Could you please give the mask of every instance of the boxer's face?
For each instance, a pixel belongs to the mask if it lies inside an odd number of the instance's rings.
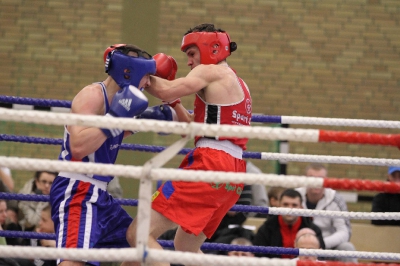
[[[191,67],[191,69],[195,68],[196,66],[200,65],[200,52],[197,46],[196,47],[195,45],[190,47],[186,50],[186,54],[188,59],[187,65]]]
[[[150,78],[150,74],[146,74],[146,75],[142,77],[141,81],[139,83],[139,89],[142,90],[145,88],[149,87],[151,85]]]

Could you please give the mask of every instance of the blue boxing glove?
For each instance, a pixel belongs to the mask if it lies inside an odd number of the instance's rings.
[[[169,121],[178,121],[178,117],[174,109],[167,104],[162,104],[164,105],[160,105],[149,107],[141,114],[136,118],[140,119],[151,119]],[[168,134],[161,132],[157,134],[164,135],[168,135]]]
[[[142,113],[148,106],[148,100],[146,96],[138,89],[135,86],[129,85],[118,91],[114,96],[110,105],[109,111],[105,116],[120,117],[131,118]],[[109,138],[111,137],[115,137],[121,134],[124,131],[121,129],[106,129],[102,128],[103,133]]]
[[[166,104],[162,104],[164,105],[160,105],[149,107],[136,118],[141,119],[151,119],[169,121],[178,121],[178,118],[176,113],[175,110],[168,105]]]

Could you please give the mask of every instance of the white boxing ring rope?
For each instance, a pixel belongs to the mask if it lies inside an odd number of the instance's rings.
[[[261,160],[278,160],[282,162],[316,162],[320,163],[341,164],[369,165],[380,166],[400,166],[400,159],[387,159],[377,158],[342,156],[315,155],[281,153],[277,153],[261,152]]]
[[[400,129],[400,122],[398,121],[371,120],[361,119],[354,119],[332,118],[311,117],[291,116],[281,116],[281,124],[295,124],[314,125],[337,126],[360,127],[383,128],[395,128]]]
[[[178,169],[172,169],[165,168],[161,169],[152,169],[149,174],[152,181],[163,180],[205,181],[208,182],[227,182],[229,181],[237,183],[246,182],[246,184],[259,184],[277,186],[291,188],[302,187],[322,187],[323,178],[302,176],[285,175],[283,180],[281,175],[257,173],[246,173],[245,177],[242,173],[232,173],[212,171],[188,170],[182,171]],[[43,159],[35,159],[11,157],[0,156],[0,165],[13,169],[38,171],[43,170],[54,172],[66,171],[104,175],[113,175],[122,176],[130,178],[140,179],[145,167],[137,166],[113,165],[107,164],[78,162],[73,162]],[[280,215],[317,216],[336,218],[362,219],[371,220],[382,220],[393,219],[400,220],[400,213],[395,212],[389,213],[353,212],[328,211],[324,210],[297,209],[269,207],[269,214]]]
[[[45,113],[38,111],[16,111],[0,108],[0,116],[1,120],[58,125],[83,125],[108,128],[120,128],[125,130],[161,132],[179,134],[186,136],[155,156],[142,167],[115,165],[104,165],[91,163],[65,162],[54,160],[16,158],[0,156],[0,165],[8,167],[12,169],[62,171],[68,171],[84,173],[92,173],[140,178],[138,213],[138,237],[137,248],[112,250],[86,250],[39,248],[26,248],[0,247],[0,256],[23,257],[43,257],[43,259],[52,259],[61,258],[78,260],[82,259],[102,261],[119,261],[123,260],[132,261],[141,261],[145,258],[146,262],[155,261],[163,261],[205,265],[238,265],[296,265],[296,261],[277,259],[244,258],[207,255],[148,249],[146,245],[148,236],[150,218],[149,214],[153,180],[180,180],[214,182],[245,182],[249,184],[261,183],[265,185],[291,187],[322,187],[323,179],[319,178],[292,176],[285,176],[284,182],[278,179],[278,175],[258,174],[228,173],[208,171],[181,171],[174,169],[156,169],[163,165],[177,153],[194,135],[223,136],[231,136],[272,140],[288,140],[310,142],[318,142],[318,130],[288,129],[282,129],[259,127],[243,127],[171,122],[148,120],[138,120],[85,115]],[[382,253],[321,250],[303,250],[303,252],[328,257],[341,255],[350,257],[365,258],[374,257]],[[383,254],[395,260],[400,260],[400,254],[394,253]],[[276,210],[271,208],[272,213],[277,214],[286,211],[294,214],[293,210]],[[118,254],[115,258],[111,253]]]
[[[129,118],[114,118],[103,116],[97,116],[63,113],[53,113],[37,111],[19,111],[0,108],[0,116],[1,120],[8,121],[43,124],[50,125],[82,125],[112,129],[116,128],[133,131],[141,131],[160,132],[184,135],[199,135],[216,136],[235,137],[252,138],[266,140],[282,140],[306,142],[318,142],[318,130],[308,129],[273,128],[265,127],[246,127],[227,125],[213,125],[193,122],[189,123],[172,122],[142,119],[138,120]]]

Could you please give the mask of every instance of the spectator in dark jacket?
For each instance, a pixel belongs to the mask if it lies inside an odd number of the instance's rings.
[[[258,230],[254,238],[253,243],[256,246],[269,246],[290,248],[294,248],[295,237],[298,231],[303,228],[310,228],[314,230],[322,248],[324,249],[325,245],[322,236],[321,229],[313,223],[309,217],[304,217],[289,215],[278,215],[276,216],[270,215],[267,220]],[[279,207],[286,208],[302,208],[302,197],[298,191],[291,189],[286,189],[281,195],[279,202]],[[287,255],[265,254],[256,254],[260,257],[279,258],[293,258],[293,256]]]
[[[400,194],[384,193],[380,193],[375,195],[373,199],[372,206],[372,212],[400,212]],[[392,182],[400,183],[400,167],[389,167],[388,172],[388,177],[387,181]],[[391,225],[400,226],[400,220],[371,220],[372,224],[377,225]]]

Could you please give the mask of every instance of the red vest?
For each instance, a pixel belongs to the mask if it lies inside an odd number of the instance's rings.
[[[247,86],[241,78],[237,77],[240,85],[244,94],[244,98],[239,102],[234,103],[230,104],[213,104],[205,102],[197,93],[196,98],[194,104],[194,121],[200,123],[228,125],[250,126],[251,119],[252,113],[252,102],[249,90]],[[230,137],[226,138],[218,137],[214,137],[218,140],[229,140],[234,144],[240,146],[244,150],[246,149],[246,145],[248,140],[247,138],[238,138]],[[195,143],[201,138],[202,137],[195,137]],[[208,137],[211,138],[215,139],[213,137]]]

